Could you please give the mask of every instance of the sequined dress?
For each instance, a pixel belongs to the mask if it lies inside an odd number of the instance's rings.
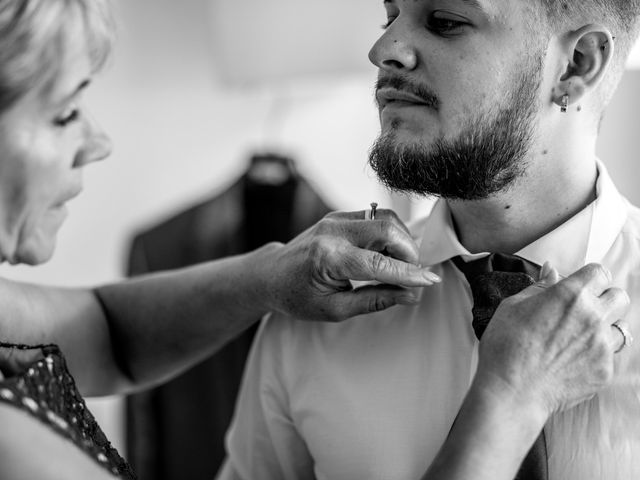
[[[43,423],[61,437],[61,441],[70,441],[114,477],[127,480],[137,478],[129,465],[112,446],[97,423],[79,392],[66,364],[65,358],[58,347],[54,345],[31,346],[10,344],[0,342],[0,370],[5,378],[0,381],[0,403],[10,405],[23,411]]]

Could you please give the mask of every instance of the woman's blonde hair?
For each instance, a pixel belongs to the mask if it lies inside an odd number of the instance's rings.
[[[0,0],[0,114],[8,109],[25,94],[55,78],[61,58],[64,54],[65,34],[72,22],[82,21],[85,25],[86,40],[94,71],[100,70],[111,54],[114,37],[114,26],[110,0]]]

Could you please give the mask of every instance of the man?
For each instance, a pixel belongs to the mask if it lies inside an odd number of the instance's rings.
[[[420,260],[442,278],[441,284],[423,290],[419,305],[369,315],[338,325],[305,324],[277,317],[264,323],[249,362],[234,422],[228,437],[228,461],[221,478],[416,479],[431,466],[426,478],[512,479],[537,436],[547,442],[544,463],[550,479],[640,479],[640,432],[635,426],[640,415],[640,354],[628,345],[629,333],[615,321],[625,317],[632,331],[638,326],[640,295],[637,274],[640,261],[640,213],[618,194],[603,165],[594,156],[600,118],[622,74],[626,56],[636,36],[640,3],[634,0],[384,0],[388,24],[369,56],[380,71],[376,94],[382,130],[369,159],[381,180],[392,189],[440,197],[431,214],[412,229],[420,245]],[[515,254],[537,267],[549,260],[563,279],[555,285],[550,267],[543,267],[543,281],[504,301],[497,310],[480,345],[472,328],[472,296],[464,271],[475,260],[491,258],[488,253]],[[574,359],[590,357],[592,376],[570,376],[564,368]],[[619,331],[625,341],[617,346],[612,333]],[[533,335],[547,329],[546,341]],[[521,328],[521,335],[505,335]]]

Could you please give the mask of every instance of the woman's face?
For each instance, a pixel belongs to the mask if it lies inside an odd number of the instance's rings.
[[[92,76],[92,66],[86,47],[84,32],[68,35],[54,81],[28,93],[0,116],[0,259],[13,263],[38,264],[49,260],[54,251],[57,231],[67,217],[66,202],[78,195],[82,189],[82,168],[89,163],[103,159],[109,155],[111,148],[109,139],[91,118],[82,104],[82,95]]]

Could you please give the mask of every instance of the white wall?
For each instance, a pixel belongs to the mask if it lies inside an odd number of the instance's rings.
[[[598,148],[598,154],[608,168],[616,183],[619,190],[635,205],[640,205],[640,163],[639,159],[640,107],[640,70],[628,71],[623,79],[615,96],[605,115],[600,134]]]

